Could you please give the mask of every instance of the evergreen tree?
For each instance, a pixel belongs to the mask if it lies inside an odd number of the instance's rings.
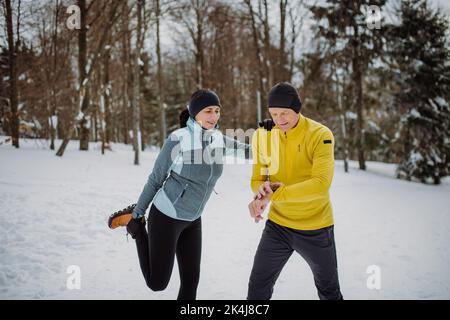
[[[325,49],[324,53],[328,55],[327,59],[333,64],[335,68],[342,70],[349,70],[354,94],[354,99],[353,103],[357,117],[357,125],[355,138],[354,142],[358,152],[359,169],[366,170],[364,150],[365,151],[364,133],[366,125],[364,119],[365,114],[363,84],[368,68],[375,58],[379,56],[382,46],[382,30],[375,25],[368,18],[374,16],[372,11],[375,5],[380,11],[385,4],[387,0],[328,0],[324,3],[310,8],[317,23],[318,27],[316,34],[316,38],[325,43]],[[335,71],[339,74],[339,70]]]
[[[440,184],[441,178],[449,174],[450,162],[450,109],[448,104],[450,88],[450,69],[449,50],[447,44],[448,20],[442,15],[428,7],[427,1],[421,0],[411,0],[402,2],[399,12],[401,19],[401,25],[390,26],[388,34],[388,46],[392,60],[392,67],[397,81],[394,104],[401,116],[401,121],[397,135],[403,143],[400,153],[400,163],[397,170],[397,178],[419,180],[424,183]]]

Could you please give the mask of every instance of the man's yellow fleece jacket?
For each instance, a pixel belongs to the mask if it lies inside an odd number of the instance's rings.
[[[299,230],[315,230],[333,225],[333,214],[329,194],[329,189],[333,178],[334,168],[334,138],[332,133],[327,127],[301,115],[296,126],[285,133],[276,126],[270,131],[260,128],[255,132],[252,140],[253,156],[253,172],[250,186],[255,194],[263,181],[280,182],[284,184],[276,190],[272,196],[268,219],[280,225]]]

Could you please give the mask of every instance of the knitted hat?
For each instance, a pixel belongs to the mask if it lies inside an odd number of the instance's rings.
[[[221,107],[220,99],[216,93],[210,90],[200,89],[193,93],[188,107],[190,116],[193,118],[202,110],[207,107],[212,106],[217,106]]]
[[[302,105],[300,97],[296,89],[290,84],[286,82],[282,82],[277,84],[270,90],[268,100],[268,107],[288,108],[291,109],[297,113],[299,113]]]

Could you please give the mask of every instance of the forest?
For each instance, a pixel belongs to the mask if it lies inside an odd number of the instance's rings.
[[[256,128],[261,120],[269,117],[267,110],[267,94],[274,84],[284,81],[294,84],[301,96],[304,115],[329,127],[336,138],[335,156],[346,164],[350,160],[358,161],[359,169],[366,170],[368,160],[398,164],[396,176],[401,179],[437,184],[450,173],[450,62],[448,13],[430,0],[385,1],[381,0],[126,0],[0,0],[0,143],[20,148],[21,139],[40,139],[48,150],[62,158],[69,141],[78,140],[80,151],[98,152],[89,147],[91,142],[101,142],[101,151],[106,157],[114,142],[133,145],[135,165],[139,164],[139,153],[151,146],[161,146],[169,133],[178,127],[178,117],[195,89],[206,88],[216,91],[222,102],[220,130]]]

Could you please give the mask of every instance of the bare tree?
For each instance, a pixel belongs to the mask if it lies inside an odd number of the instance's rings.
[[[160,135],[159,144],[161,148],[166,137],[167,126],[166,121],[166,116],[163,101],[163,84],[162,61],[161,57],[160,34],[160,24],[161,10],[160,1],[156,0],[156,43],[157,65],[157,80],[158,84],[157,89],[158,110],[160,111]],[[201,75],[200,80],[201,82]]]
[[[82,93],[81,106],[82,117],[79,123],[80,127],[80,141],[79,150],[89,150],[89,127],[87,127],[87,123],[89,120],[89,116],[86,112],[89,106],[90,102],[89,85],[82,83],[86,81],[87,67],[87,7],[86,0],[78,0],[77,4],[80,9],[80,21],[81,23],[80,28],[78,31],[78,64],[79,80],[79,84],[80,90],[83,86],[84,92]]]
[[[267,0],[262,0],[262,5],[259,1],[259,17],[262,23],[264,32],[263,43],[264,43],[265,59],[266,75],[269,86],[273,85],[274,81],[273,70],[274,63],[272,61],[272,52],[270,31],[269,16],[268,12],[269,8]]]
[[[105,149],[109,147],[111,136],[111,111],[110,107],[111,103],[111,95],[112,93],[110,79],[110,74],[109,67],[110,69],[111,51],[111,35],[103,53],[102,78],[102,89],[103,93],[100,104],[101,124],[102,154],[105,154]]]
[[[54,118],[56,115],[57,104],[56,99],[56,79],[58,63],[57,59],[58,55],[58,30],[59,16],[61,8],[60,0],[55,0],[54,17],[53,31],[52,40],[52,50],[51,55],[53,56],[52,67],[52,75],[51,88],[52,104],[49,118],[50,126],[50,136],[51,142],[50,149],[53,150],[56,148],[54,143],[56,130],[54,122]]]
[[[265,98],[267,90],[266,81],[264,74],[265,67],[264,58],[262,54],[262,50],[260,44],[261,35],[260,35],[255,16],[255,12],[252,5],[251,0],[245,0],[248,10],[249,17],[250,17],[252,32],[253,41],[256,59],[258,66],[258,76],[259,88],[262,104],[264,105]]]
[[[86,95],[87,86],[95,68],[100,59],[105,46],[106,41],[112,27],[115,23],[120,15],[120,13],[118,9],[122,1],[116,0],[111,4],[109,6],[110,10],[109,11],[108,16],[103,27],[99,42],[91,57],[89,67],[85,74],[85,76],[81,82],[80,80],[79,95],[80,107],[79,112],[70,122],[67,129],[66,135],[61,145],[56,154],[58,156],[62,156],[73,134],[75,124],[79,123],[89,111],[89,105],[85,100],[89,98]],[[86,109],[83,110],[83,106],[87,106]]]
[[[194,48],[195,64],[196,84],[197,88],[202,88],[204,84],[204,79],[205,75],[204,70],[204,47],[205,27],[208,15],[210,1],[206,0],[183,0],[179,5],[172,8],[171,13],[174,18],[178,21],[181,21],[186,28],[193,42]]]
[[[331,63],[332,73],[331,77],[334,77],[335,91],[336,98],[337,102],[338,110],[340,114],[339,117],[340,120],[342,155],[344,163],[344,170],[347,174],[349,166],[348,162],[349,154],[348,148],[347,127],[347,123],[346,114],[347,110],[343,103],[343,93],[346,83],[346,70],[342,68],[339,68],[339,64],[336,63],[336,59],[332,59]]]
[[[286,20],[287,12],[288,0],[280,0],[279,4],[280,10],[280,42],[279,46],[278,65],[277,75],[275,77],[275,82],[278,82],[280,80],[284,81],[288,80],[287,77],[286,67],[287,63],[286,50]]]
[[[137,5],[136,12],[137,16],[136,39],[136,47],[134,55],[134,61],[133,84],[133,101],[132,105],[133,113],[132,119],[133,127],[133,134],[134,162],[135,165],[139,165],[139,154],[140,150],[139,145],[140,131],[139,126],[139,122],[140,114],[139,116],[140,106],[139,107],[140,99],[140,75],[141,53],[141,49],[143,44],[142,27],[143,12],[145,7],[145,0],[137,0]]]
[[[9,87],[10,123],[12,141],[12,145],[19,149],[19,130],[18,97],[18,91],[17,82],[18,78],[17,71],[17,47],[20,41],[20,22],[21,0],[18,0],[17,5],[17,12],[16,37],[14,36],[13,15],[11,0],[2,1],[6,23],[7,33],[7,37],[9,60]]]
[[[294,67],[296,63],[296,53],[297,41],[304,24],[305,19],[309,12],[304,5],[304,0],[299,0],[292,3],[290,3],[288,12],[289,16],[289,20],[291,28],[290,36],[289,59],[289,67],[287,79],[288,81],[292,81],[292,78],[294,74]]]
[[[123,134],[124,135],[123,140],[125,144],[129,143],[129,114],[130,101],[132,97],[131,82],[132,69],[131,58],[131,33],[129,23],[130,18],[129,13],[130,7],[129,9],[128,1],[125,1],[124,6],[122,12],[122,41],[122,54],[121,58],[123,62],[123,72],[126,76],[124,78],[122,92],[122,108]]]
[[[353,53],[352,57],[353,75],[353,79],[355,86],[355,94],[356,98],[355,102],[357,110],[357,122],[356,141],[356,145],[358,152],[358,156],[359,166],[361,170],[366,170],[366,166],[364,152],[364,120],[365,122],[363,111],[364,108],[363,103],[363,72],[364,64],[362,54],[363,49],[361,48],[362,44],[359,38],[360,37],[359,28],[358,24],[355,21],[352,25],[354,32],[355,37],[352,43]]]
[[[50,140],[50,149],[55,150],[56,126],[57,97],[60,85],[58,77],[58,70],[64,62],[58,62],[58,35],[58,29],[61,7],[61,1],[55,0],[53,6],[49,3],[41,8],[32,12],[36,22],[30,26],[39,30],[38,45],[41,50],[41,62],[46,68],[42,68],[44,77],[41,90],[34,95],[39,97],[44,91],[46,125],[48,134],[47,136]],[[52,21],[48,24],[49,16]]]

